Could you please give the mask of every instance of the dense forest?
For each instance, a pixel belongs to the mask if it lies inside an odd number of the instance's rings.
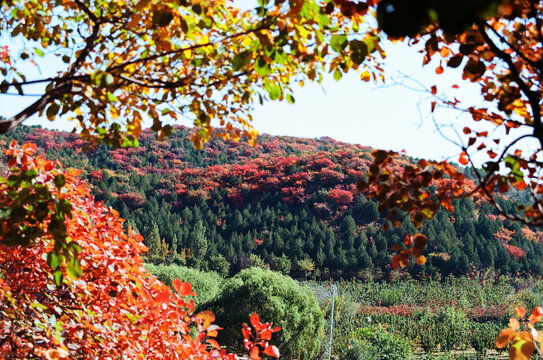
[[[148,261],[155,263],[175,263],[231,275],[251,266],[267,267],[295,277],[311,277],[319,279],[385,277],[390,273],[391,245],[400,243],[404,234],[417,232],[408,218],[399,227],[385,232],[381,230],[385,222],[379,213],[377,204],[357,192],[356,184],[371,164],[371,148],[338,142],[328,138],[308,139],[262,135],[256,146],[216,139],[206,144],[203,150],[196,151],[190,141],[191,129],[177,126],[169,139],[157,143],[154,133],[143,131],[138,148],[112,149],[102,145],[84,152],[85,144],[77,135],[34,127],[21,126],[7,136],[0,137],[1,145],[5,148],[11,139],[36,143],[47,157],[60,160],[66,166],[81,169],[91,185],[97,199],[117,210],[128,226],[140,232],[149,248]],[[425,254],[429,261],[423,266],[411,266],[408,270],[415,276],[430,276],[457,275],[469,272],[473,267],[495,269],[504,274],[542,274],[543,232],[509,221],[498,215],[491,205],[476,197],[454,201],[454,214],[443,210],[421,229],[430,239]],[[499,201],[505,209],[512,209],[516,203],[504,197]],[[402,161],[408,163],[414,160],[405,155]]]

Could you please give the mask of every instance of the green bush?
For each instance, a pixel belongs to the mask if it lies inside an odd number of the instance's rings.
[[[470,323],[464,312],[455,309],[451,307],[449,307],[439,311],[438,316],[438,326],[441,349],[445,351],[456,349],[464,349],[468,346],[470,327]]]
[[[471,336],[471,345],[479,355],[485,356],[489,349],[495,349],[495,344],[496,338],[500,331],[503,326],[495,323],[484,323],[480,324],[474,324],[473,329]]]
[[[193,290],[197,295],[194,299],[196,305],[198,309],[203,309],[200,305],[208,302],[214,299],[221,291],[225,284],[225,280],[221,276],[214,272],[205,272],[194,269],[172,264],[170,265],[156,265],[148,263],[144,264],[145,268],[160,280],[170,287],[173,280],[177,278],[182,281],[191,283]]]
[[[348,346],[341,352],[341,360],[375,360],[375,353],[379,350],[377,350],[372,346],[366,342],[355,339],[350,339]]]
[[[359,341],[362,348],[366,348],[365,353],[370,349],[375,360],[407,360],[412,358],[414,345],[410,340],[388,332],[380,326],[373,326],[371,327],[359,328],[351,333],[351,337]]]
[[[250,268],[242,271],[229,280],[222,293],[214,300],[202,306],[214,312],[217,318],[215,322],[224,328],[219,334],[218,341],[233,350],[242,343],[241,327],[243,322],[248,322],[250,314],[254,312],[258,313],[262,322],[272,322],[276,325],[281,326],[282,330],[271,341],[279,347],[282,359],[312,359],[318,354],[324,335],[324,318],[315,296],[310,289],[301,287],[292,279],[279,273],[258,268]]]

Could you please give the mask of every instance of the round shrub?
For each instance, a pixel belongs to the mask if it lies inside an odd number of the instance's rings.
[[[302,288],[291,278],[272,271],[259,268],[250,268],[242,271],[228,281],[222,293],[213,301],[202,306],[214,311],[216,318],[215,322],[225,329],[219,332],[219,343],[232,347],[242,343],[242,335],[239,330],[244,322],[248,323],[250,314],[254,312],[258,313],[262,322],[272,322],[276,325],[281,326],[281,331],[275,335],[272,341],[280,350],[281,358],[288,359],[313,359],[319,352],[320,344],[323,336],[324,318],[315,296],[310,289]]]
[[[147,270],[165,284],[171,287],[172,281],[177,278],[185,282],[189,282],[192,286],[193,291],[198,295],[193,298],[198,309],[203,309],[200,305],[208,302],[212,300],[218,295],[225,284],[225,280],[221,276],[214,272],[206,272],[173,264],[167,265],[155,265],[147,263],[144,265]]]

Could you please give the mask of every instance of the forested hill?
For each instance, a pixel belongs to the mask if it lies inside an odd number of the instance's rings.
[[[188,128],[177,127],[167,141],[157,142],[151,132],[143,132],[138,148],[112,149],[102,146],[86,153],[81,150],[85,144],[76,135],[23,125],[9,135],[0,137],[4,149],[12,138],[22,142],[35,142],[50,159],[58,159],[66,166],[82,169],[92,185],[98,199],[118,210],[128,224],[143,234],[150,249],[149,260],[155,262],[177,262],[230,275],[248,266],[266,266],[296,276],[335,277],[365,277],[371,274],[387,274],[390,269],[391,245],[399,243],[405,233],[417,231],[408,220],[399,228],[384,232],[380,230],[383,222],[378,213],[376,204],[357,193],[354,185],[371,163],[371,148],[338,142],[326,137],[319,140],[261,135],[258,145],[252,148],[243,142],[237,143],[215,139],[199,152],[193,149]],[[413,274],[447,275],[469,272],[473,267],[495,269],[503,273],[542,273],[543,234],[500,218],[488,203],[465,199],[455,201],[455,213],[441,212],[421,230],[429,237],[426,265],[409,268]],[[507,208],[515,205],[503,199],[503,206]]]

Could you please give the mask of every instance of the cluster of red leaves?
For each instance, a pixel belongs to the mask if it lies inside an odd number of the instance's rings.
[[[83,275],[78,278],[69,277],[57,287],[54,283],[52,271],[45,258],[54,246],[46,221],[44,225],[44,234],[27,246],[0,246],[0,358],[89,358],[112,359],[119,358],[142,359],[237,359],[236,354],[227,354],[214,339],[220,327],[213,324],[215,317],[209,310],[194,314],[194,301],[184,297],[193,294],[190,284],[175,280],[173,284],[175,292],[147,272],[139,255],[147,250],[140,235],[123,231],[123,221],[115,211],[95,202],[78,172],[71,170],[63,172],[66,182],[60,191],[49,174],[56,167],[40,157],[33,157],[18,148],[12,148],[10,152],[22,162],[14,165],[35,169],[39,174],[33,181],[47,187],[53,193],[62,191],[62,196],[72,204],[71,218],[66,219],[67,242],[77,242],[81,247],[79,258]],[[0,180],[0,206],[9,208],[5,195],[8,185]],[[61,264],[62,271],[66,271],[66,264]]]
[[[524,319],[526,312],[524,308],[515,306],[515,315],[520,318],[520,322],[517,318],[511,318],[509,322],[509,328],[502,330],[496,340],[496,347],[501,349],[510,344],[509,351],[509,358],[512,360],[529,360],[536,349],[540,356],[543,351],[543,333],[537,330],[534,326],[535,323],[540,321],[543,317],[543,307],[539,306],[535,307],[527,320]],[[522,325],[526,327],[529,331],[520,331]]]
[[[271,341],[272,333],[280,331],[281,327],[273,327],[271,323],[261,323],[257,314],[253,313],[250,317],[250,322],[253,328],[253,329],[245,323],[243,323],[242,333],[244,337],[243,343],[246,349],[249,353],[251,359],[260,360],[260,352],[279,359],[279,351],[277,347],[269,344],[269,339]]]
[[[504,243],[503,242],[503,246],[507,251],[510,255],[512,257],[518,260],[522,257],[525,256],[525,251],[520,248],[516,246]]]
[[[334,189],[329,193],[328,197],[334,201],[335,203],[345,205],[349,205],[353,202],[354,198],[353,193],[350,191],[339,189]]]
[[[11,61],[9,55],[8,46],[6,45],[0,47],[0,60],[10,65],[11,65]]]

